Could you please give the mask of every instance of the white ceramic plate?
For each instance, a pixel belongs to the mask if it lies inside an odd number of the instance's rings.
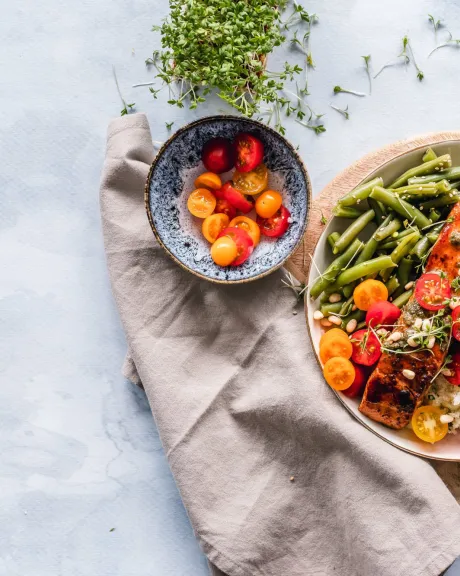
[[[460,431],[455,434],[448,434],[445,439],[433,445],[420,441],[410,429],[405,429],[398,431],[386,427],[379,423],[375,422],[358,411],[359,400],[348,398],[339,392],[335,392],[339,399],[346,408],[366,427],[384,440],[405,451],[431,459],[454,461],[460,461]],[[413,150],[383,165],[375,171],[369,174],[363,182],[379,176],[383,177],[384,185],[388,185],[409,168],[420,164],[423,151],[426,146]],[[313,256],[316,266],[323,272],[333,259],[330,247],[327,242],[328,235],[335,231],[342,232],[349,225],[350,220],[339,218],[331,218],[317,244]],[[319,322],[313,319],[313,314],[319,307],[319,298],[314,302],[307,296],[307,322],[314,350],[319,364],[319,343],[323,330]],[[453,165],[460,165],[460,141],[456,140],[441,143],[432,147],[438,155],[449,153],[452,157]],[[309,286],[318,275],[316,268],[312,265],[310,271],[308,282]],[[362,239],[366,239],[370,236],[372,229],[370,224],[367,230],[363,230]]]

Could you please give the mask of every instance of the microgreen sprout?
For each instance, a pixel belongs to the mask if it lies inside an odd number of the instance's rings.
[[[333,89],[334,94],[343,93],[351,94],[357,96],[361,97],[365,97],[366,95],[364,93],[352,90],[346,89],[343,88],[338,85],[335,85]]]
[[[455,292],[456,292],[460,291],[460,277],[457,276],[452,282],[451,285],[452,290]]]
[[[326,225],[328,221],[326,217],[324,215],[322,211],[321,212],[321,217],[320,221],[321,225]]]
[[[432,14],[428,14],[428,19],[431,24],[432,24],[434,32],[435,40],[437,43],[437,32],[439,28],[440,28],[442,24],[440,19],[436,20],[435,19]]]
[[[291,289],[294,293],[299,302],[306,292],[307,286],[303,283],[298,281],[293,275],[293,274],[287,271],[284,271],[285,275],[285,279],[281,279],[282,284],[287,288]]]
[[[407,51],[408,37],[404,36],[402,40],[402,44],[403,46],[402,50],[398,56],[396,60],[389,62],[382,66],[380,70],[374,75],[374,79],[378,77],[386,68],[401,65],[407,65],[410,61]]]
[[[424,74],[417,64],[414,55],[414,53],[409,39],[406,35],[404,38],[405,43],[403,47],[409,51],[415,68],[416,68],[417,74],[417,78],[421,81],[423,80],[424,76]]]
[[[326,129],[323,124],[312,124],[309,122],[304,122],[297,120],[296,121],[296,122],[305,127],[312,130],[317,134],[318,134],[322,133],[326,131]]]
[[[169,131],[171,130],[173,125],[174,125],[174,121],[170,122],[165,122],[166,129]]]
[[[330,107],[338,112],[342,115],[348,120],[349,119],[348,104],[344,109],[337,107],[332,104],[330,104]]]
[[[429,53],[428,57],[429,57],[435,52],[440,49],[444,47],[448,47],[450,46],[458,48],[460,45],[460,39],[454,39],[450,31],[446,31],[448,32],[448,39],[443,43],[437,46]]]
[[[115,69],[113,65],[112,69],[117,91],[121,100],[123,104],[123,108],[120,113],[121,116],[128,115],[130,111],[132,111],[135,105],[135,103],[127,104],[125,100],[122,95],[119,85]]]
[[[367,56],[362,56],[362,57],[364,61],[366,73],[368,77],[369,85],[369,94],[371,94],[372,88],[372,79],[370,69],[370,65],[371,55],[365,55]]]

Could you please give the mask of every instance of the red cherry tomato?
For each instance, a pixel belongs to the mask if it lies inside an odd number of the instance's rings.
[[[242,133],[237,135],[234,142],[236,161],[235,165],[237,170],[240,172],[249,172],[255,169],[262,162],[264,153],[264,145],[260,140],[248,133]]]
[[[458,341],[460,341],[460,306],[457,306],[452,312],[452,322],[453,320],[452,329],[452,336]]]
[[[230,140],[223,138],[213,138],[204,145],[202,152],[202,160],[207,170],[216,174],[220,174],[229,170],[234,166],[234,152]]]
[[[421,307],[428,310],[434,311],[442,309],[446,305],[443,303],[451,297],[451,291],[450,284],[447,278],[443,278],[439,275],[434,273],[425,273],[416,281],[415,292],[415,298]]]
[[[368,378],[368,370],[362,366],[357,364],[353,363],[355,370],[355,378],[353,382],[350,387],[342,391],[347,397],[354,398],[362,395]]]
[[[280,206],[282,207],[270,218],[265,218],[257,217],[257,222],[259,225],[262,234],[268,237],[278,237],[284,234],[287,230],[289,226],[290,212],[284,206]]]
[[[377,362],[381,354],[381,349],[380,342],[377,336],[369,330],[363,329],[352,334],[351,342],[353,346],[352,360],[358,364],[366,366],[370,366]]]
[[[229,220],[233,220],[236,216],[236,208],[231,205],[228,201],[223,198],[220,198],[215,194],[217,198],[216,205],[215,210],[214,208],[214,213],[221,213],[226,214],[229,218]],[[215,192],[220,192],[219,190]]]
[[[237,247],[237,255],[231,264],[233,266],[237,266],[245,262],[253,252],[254,248],[254,244],[252,239],[246,231],[236,227],[227,227],[221,231],[218,237],[219,238],[226,236],[230,237],[235,243]]]
[[[221,197],[224,199],[236,209],[244,213],[247,213],[251,211],[253,207],[253,202],[252,198],[250,199],[241,192],[233,187],[231,182],[226,182],[220,190],[216,195],[219,199]]]
[[[460,347],[456,346],[448,351],[452,354],[452,361],[445,367],[450,370],[452,374],[451,376],[444,376],[451,384],[456,386],[460,386]]]
[[[376,302],[371,305],[367,312],[365,321],[367,325],[375,327],[379,325],[393,325],[400,316],[401,314],[401,310],[393,304],[387,301],[382,300]]]

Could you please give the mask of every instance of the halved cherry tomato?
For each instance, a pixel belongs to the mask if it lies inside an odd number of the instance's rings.
[[[217,239],[211,246],[211,256],[214,262],[218,265],[223,266],[227,266],[233,263],[238,254],[237,246],[235,242],[232,238],[226,236]]]
[[[209,216],[203,221],[202,228],[202,232],[205,237],[210,243],[214,243],[222,230],[229,225],[229,219],[227,215],[222,213],[216,213]]]
[[[278,237],[284,234],[288,228],[290,223],[290,213],[288,209],[282,206],[271,218],[264,218],[258,217],[257,222],[261,230],[262,234],[268,237]]]
[[[369,330],[363,329],[353,333],[351,340],[353,346],[352,359],[355,363],[366,366],[370,366],[377,362],[381,354],[381,349],[380,342],[377,336]]]
[[[457,344],[449,349],[449,351],[452,355],[452,360],[446,367],[446,369],[450,370],[451,374],[450,376],[445,376],[446,380],[453,385],[460,386],[460,348]]]
[[[238,216],[232,219],[229,225],[231,227],[235,227],[240,228],[248,233],[252,239],[255,247],[259,243],[260,239],[260,229],[257,223],[253,220],[245,216]]]
[[[367,325],[375,327],[380,325],[387,326],[392,326],[401,315],[401,310],[393,304],[385,300],[372,303],[368,310],[365,319]]]
[[[342,391],[344,395],[350,398],[354,398],[362,395],[368,378],[368,371],[364,367],[357,364],[353,364],[355,371],[355,377],[353,382],[349,388]]]
[[[237,211],[235,207],[234,207],[226,200],[224,198],[218,197],[219,191],[214,191],[217,199],[216,206],[214,212],[219,213],[226,214],[229,218],[231,220],[236,217]]]
[[[348,338],[344,338],[340,336],[336,335],[324,340],[320,347],[320,358],[324,365],[330,358],[337,357],[341,357],[349,359],[351,357],[353,350],[352,344]]]
[[[216,190],[221,188],[222,184],[220,177],[216,174],[212,172],[205,172],[197,177],[194,184],[196,188],[207,188],[212,190]]]
[[[228,201],[235,208],[243,213],[247,213],[251,211],[253,207],[253,202],[251,197],[251,201],[241,192],[233,187],[231,182],[226,182],[223,186],[217,193],[218,195]]]
[[[254,195],[261,193],[268,187],[268,170],[265,164],[262,163],[252,171],[243,173],[235,171],[232,178],[235,189],[236,188],[245,194]]]
[[[245,262],[253,252],[254,248],[254,244],[248,233],[241,229],[236,227],[227,227],[221,231],[218,238],[225,236],[229,237],[235,242],[237,249],[237,256],[231,264],[233,266],[237,266]]]
[[[445,305],[445,301],[451,297],[451,289],[450,284],[447,278],[441,278],[441,276],[435,273],[425,273],[416,281],[415,290],[415,298],[422,308],[433,311],[442,309]]]
[[[349,340],[348,334],[344,331],[339,328],[331,328],[330,330],[324,333],[321,337],[319,345],[321,349],[321,347],[328,339],[332,338],[341,337],[346,339]]]
[[[213,212],[216,205],[216,197],[208,189],[200,188],[193,191],[190,195],[187,202],[187,206],[192,215],[201,218],[205,218]]]
[[[223,138],[213,138],[204,145],[202,152],[202,160],[207,170],[214,173],[219,174],[230,170],[234,164],[234,151],[230,140]]]
[[[235,165],[237,170],[240,172],[249,172],[253,170],[262,162],[264,153],[264,145],[259,139],[252,135],[247,133],[241,133],[236,136],[234,144],[236,159]]]
[[[361,310],[367,311],[375,302],[387,300],[388,298],[388,290],[383,282],[372,279],[368,279],[358,284],[353,293],[354,301],[357,307]]]
[[[335,390],[345,390],[351,386],[355,377],[355,370],[353,365],[348,359],[340,357],[333,357],[328,360],[324,366],[323,373],[327,383]]]
[[[452,336],[458,341],[460,341],[460,306],[456,306],[452,312]]]
[[[427,406],[421,406],[415,410],[411,422],[413,430],[417,437],[426,442],[433,443],[440,441],[445,437],[448,431],[448,424],[440,422],[440,418],[444,413],[440,408],[429,405]]]
[[[256,212],[260,217],[265,218],[271,218],[280,208],[282,204],[282,196],[276,191],[272,190],[268,190],[263,193],[257,198],[255,206]]]

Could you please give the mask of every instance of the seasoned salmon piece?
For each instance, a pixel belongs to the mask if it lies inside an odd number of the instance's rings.
[[[399,429],[404,428],[410,421],[414,410],[421,405],[433,379],[442,366],[447,352],[447,337],[444,342],[436,341],[431,351],[426,349],[415,352],[406,347],[403,354],[383,351],[379,361],[366,386],[359,410],[370,418],[392,428]],[[444,226],[436,243],[433,247],[424,272],[444,272],[450,283],[460,272],[460,203],[457,203],[451,212],[447,223]],[[412,327],[417,318],[425,319],[434,317],[438,312],[422,309],[413,294],[403,310],[400,318],[392,333],[400,332],[402,342],[413,333]],[[398,342],[393,348],[398,348]]]

